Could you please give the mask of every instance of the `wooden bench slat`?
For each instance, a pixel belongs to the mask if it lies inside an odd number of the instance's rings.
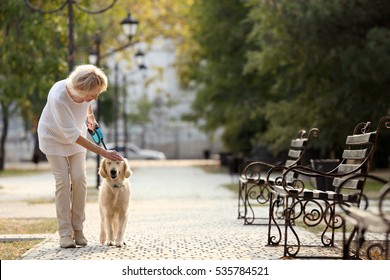
[[[302,139],[294,139],[291,141],[291,145],[289,146],[296,148],[302,148],[306,146],[307,140],[306,138]]]
[[[344,150],[343,153],[342,157],[345,159],[356,160],[360,160],[365,159],[367,155],[368,149],[361,149],[357,150]]]
[[[364,185],[362,180],[354,179],[352,180],[348,180],[342,187],[346,189],[354,189],[358,190],[362,189],[363,185]],[[341,185],[345,180],[344,178],[334,178],[333,182],[333,186],[337,187]]]
[[[301,155],[303,152],[303,150],[289,150],[288,157],[295,159],[298,159]]]
[[[370,133],[361,134],[355,135],[351,135],[347,137],[346,142],[347,145],[361,145],[365,144],[374,143],[375,141],[376,136],[376,132],[372,132]]]
[[[338,173],[347,173],[353,171],[357,171],[360,166],[361,168],[361,165],[359,164],[340,164],[338,167]]]
[[[287,160],[285,163],[285,167],[289,167],[295,164],[296,164],[296,160]]]

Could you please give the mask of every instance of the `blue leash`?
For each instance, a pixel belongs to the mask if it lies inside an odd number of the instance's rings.
[[[94,142],[98,145],[102,144],[105,149],[106,150],[107,150],[106,146],[103,140],[103,133],[102,133],[100,128],[98,124],[95,124],[95,128],[94,130],[90,130],[88,127],[88,131],[92,138]]]

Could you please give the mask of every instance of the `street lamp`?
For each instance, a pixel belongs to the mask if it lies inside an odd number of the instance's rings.
[[[74,38],[74,18],[73,13],[74,15],[73,5],[75,5],[77,9],[81,10],[83,12],[90,14],[98,14],[103,13],[113,7],[118,0],[113,0],[109,5],[102,9],[94,11],[88,9],[82,6],[75,0],[65,0],[58,8],[51,10],[43,10],[34,6],[29,0],[24,0],[25,4],[32,10],[44,14],[51,14],[56,13],[62,10],[67,6],[68,8],[68,66],[68,70],[69,74],[73,69],[74,65],[74,60],[75,56],[74,53],[75,49]]]
[[[91,49],[89,53],[89,63],[93,64],[99,67],[100,67],[100,60],[116,53],[125,49],[133,44],[132,40],[138,28],[139,22],[133,18],[131,16],[130,12],[129,12],[126,18],[121,21],[121,23],[123,31],[128,38],[130,42],[126,44],[105,54],[100,54],[101,35],[100,31],[97,31],[94,37],[94,39],[95,49]]]
[[[100,31],[96,31],[94,38],[94,42],[95,48],[90,50],[88,58],[90,63],[100,67],[100,63],[102,59],[112,55],[116,53],[125,49],[130,46],[134,43],[132,40],[138,28],[139,22],[133,18],[132,18],[130,13],[128,13],[127,17],[121,21],[122,28],[126,36],[128,37],[129,41],[128,43],[113,50],[107,53],[103,54],[100,53],[100,47],[102,40]],[[115,68],[115,76],[114,95],[115,103],[117,100],[117,76],[118,66],[116,63]],[[97,98],[95,118],[99,124],[100,118],[100,102]],[[97,173],[97,187],[99,187],[100,181],[100,177]],[[100,162],[100,157],[97,153],[97,168]],[[115,143],[117,143],[117,131],[114,132]],[[115,115],[117,110],[115,109]],[[115,122],[117,121],[115,117]]]
[[[136,62],[139,68],[142,69],[144,67],[145,67],[145,56],[144,52],[141,51],[143,50],[138,49],[136,53],[135,52],[135,56]],[[141,67],[142,65],[143,67]]]
[[[122,28],[125,34],[128,36],[128,37],[130,41],[135,34],[137,30],[139,22],[133,18],[131,16],[130,11],[127,16],[124,20],[121,21]]]

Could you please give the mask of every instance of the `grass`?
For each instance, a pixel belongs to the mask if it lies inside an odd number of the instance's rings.
[[[24,218],[0,218],[0,234],[37,234],[54,233],[57,228],[56,218],[32,218],[28,219]]]
[[[15,260],[20,259],[21,256],[26,252],[41,242],[43,240],[33,240],[32,241],[28,241],[6,242],[0,242],[0,260]]]
[[[32,169],[6,169],[1,171],[0,172],[0,176],[2,177],[19,176],[29,175],[37,173],[39,173],[43,172],[42,170]]]
[[[29,219],[15,218],[0,218],[0,234],[49,234],[57,232],[57,223],[56,218],[33,218]],[[15,260],[20,259],[22,255],[42,241],[40,238],[35,240],[16,241],[14,242],[0,241],[0,260]],[[98,191],[95,186],[87,186],[87,202],[96,202],[98,197]],[[55,203],[53,198],[38,198],[29,200],[26,202],[30,204]],[[17,174],[26,174],[24,173],[12,172],[13,176]],[[7,172],[7,176],[12,174]]]
[[[15,218],[0,218],[0,234],[48,234],[55,233],[57,229],[57,223],[55,218],[33,218],[29,219]],[[31,240],[12,242],[0,242],[0,260],[14,260],[18,259],[26,252],[42,241],[43,240],[38,239],[36,240]]]
[[[56,218],[34,218],[28,219],[4,218],[0,218],[0,234],[49,234],[57,232],[57,223]],[[36,240],[14,241],[0,241],[0,260],[14,260],[19,259],[22,255],[42,241],[40,238]],[[98,197],[98,191],[95,186],[87,186],[87,202],[96,202]],[[25,201],[30,204],[56,203],[53,198],[37,198]],[[24,170],[20,172],[16,170],[7,170],[0,173],[1,176],[17,176],[27,174]],[[38,171],[30,171],[34,173]]]
[[[382,184],[378,182],[370,181],[368,180],[365,184],[365,190],[368,194],[372,194],[376,193],[380,190],[383,185],[384,184]]]

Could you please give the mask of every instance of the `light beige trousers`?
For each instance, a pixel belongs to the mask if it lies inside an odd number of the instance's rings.
[[[56,184],[55,199],[58,230],[60,237],[67,236],[72,236],[74,230],[82,230],[85,219],[86,193],[87,182],[86,175],[86,153],[78,153],[69,157],[47,155],[47,158],[51,166],[52,172],[54,176]]]

